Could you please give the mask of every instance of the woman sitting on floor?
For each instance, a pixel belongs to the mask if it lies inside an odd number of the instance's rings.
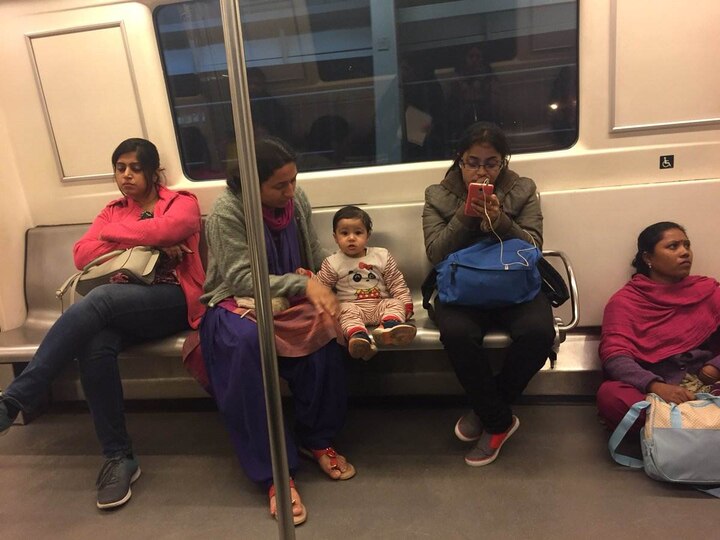
[[[610,429],[614,429],[634,403],[643,400],[647,393],[654,393],[668,402],[680,403],[694,399],[696,391],[714,391],[720,376],[720,291],[718,281],[709,277],[690,275],[693,257],[690,242],[683,227],[673,222],[659,222],[648,227],[639,235],[637,243],[638,250],[632,264],[638,271],[625,286],[612,296],[604,311],[600,355],[606,380],[599,388],[597,398],[599,413]],[[633,427],[638,431],[644,422],[644,416]]]

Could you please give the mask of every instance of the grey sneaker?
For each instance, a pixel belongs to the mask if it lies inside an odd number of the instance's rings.
[[[472,410],[459,418],[455,426],[454,432],[458,439],[464,442],[470,442],[478,440],[481,436],[483,432],[483,426],[482,422],[476,413]]]
[[[107,509],[117,507],[126,503],[131,497],[131,484],[135,482],[141,475],[141,470],[136,459],[123,456],[119,456],[113,458],[107,459],[100,471],[96,484],[97,490],[97,507],[101,509]]]
[[[8,410],[4,402],[0,401],[0,437],[6,434],[13,423],[13,419],[11,419],[9,415]]]
[[[465,456],[465,461],[468,465],[477,467],[487,465],[493,462],[497,457],[502,446],[517,429],[520,424],[519,419],[513,415],[512,418],[512,424],[505,433],[493,434],[486,432],[482,433],[474,448]]]

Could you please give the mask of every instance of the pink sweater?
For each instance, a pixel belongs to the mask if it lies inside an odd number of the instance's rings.
[[[153,219],[139,220],[142,209],[132,198],[124,197],[110,202],[95,219],[88,230],[75,245],[73,251],[75,266],[80,269],[99,256],[114,250],[143,245],[163,247],[184,243],[194,252],[185,256],[180,264],[175,267],[177,278],[185,295],[188,309],[188,322],[193,329],[197,328],[205,308],[199,301],[205,277],[199,251],[201,216],[196,197],[191,192],[181,191],[172,191],[162,186],[158,186],[159,199],[155,206]]]

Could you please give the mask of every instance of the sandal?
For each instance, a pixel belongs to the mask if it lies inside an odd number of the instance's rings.
[[[315,450],[302,448],[300,450],[301,453],[319,463],[321,458],[324,456],[328,457],[330,461],[330,470],[336,470],[340,471],[338,464],[338,455],[333,447],[327,447],[327,448]],[[321,465],[321,469],[333,480],[348,480],[355,476],[356,470],[353,465],[346,461],[346,470],[341,472],[340,476],[336,478],[332,477]]]
[[[295,526],[297,526],[303,523],[307,520],[307,511],[304,505],[300,502],[295,499],[292,499],[292,505],[294,510],[297,504],[301,509],[301,513],[297,515],[293,514],[293,522]],[[268,493],[269,502],[272,509],[272,499],[276,496],[274,484],[270,486]],[[289,484],[291,489],[295,489],[297,493],[295,484],[293,479],[290,480]],[[271,516],[277,520],[278,519],[277,512],[273,512],[271,508]]]

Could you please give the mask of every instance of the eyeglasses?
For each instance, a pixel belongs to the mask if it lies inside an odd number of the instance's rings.
[[[128,164],[120,162],[115,164],[115,171],[122,173],[129,167],[132,172],[139,173],[144,171],[141,163],[135,162]]]
[[[504,165],[504,160],[499,160],[495,158],[492,158],[484,162],[471,157],[466,160],[460,159],[458,162],[460,166],[470,171],[478,171],[482,167],[488,172],[492,172],[500,168]]]

